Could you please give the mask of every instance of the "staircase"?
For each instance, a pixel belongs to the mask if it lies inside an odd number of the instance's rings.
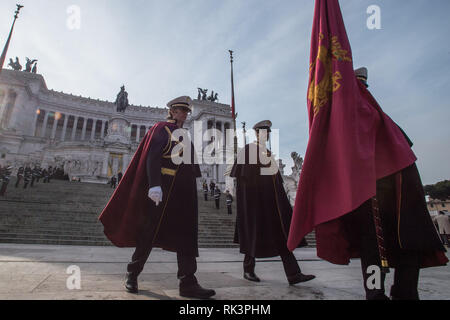
[[[203,192],[199,192],[199,246],[202,248],[224,248],[237,247],[239,246],[233,243],[235,230],[236,210],[235,202],[232,206],[233,215],[228,215],[225,197],[224,193],[221,197],[220,202],[220,209],[216,209],[215,202],[209,193],[208,198],[208,202],[204,200]]]
[[[66,245],[105,246],[110,245],[103,233],[103,226],[97,219],[112,194],[113,190],[105,185],[90,184],[53,180],[48,184],[38,183],[32,188],[23,189],[22,182],[16,190],[14,186],[16,179],[12,178],[8,186],[6,197],[0,198],[0,243],[16,243],[39,244]]]
[[[83,183],[53,180],[48,184],[38,183],[32,188],[23,189],[23,184],[15,188],[15,178],[11,178],[5,197],[0,197],[0,243],[33,244],[69,245],[92,246],[111,246],[110,241],[103,235],[103,226],[98,220],[99,215],[111,197],[113,190],[107,185]],[[199,248],[228,248],[237,247],[233,242],[234,236],[236,213],[235,202],[233,206],[233,215],[228,215],[224,195],[222,197],[219,211],[215,206],[215,201],[208,195],[208,201],[204,201],[203,194],[199,191]],[[315,245],[314,236],[308,236],[309,245]]]

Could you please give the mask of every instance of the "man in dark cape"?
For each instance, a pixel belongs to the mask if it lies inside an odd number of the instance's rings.
[[[285,192],[281,175],[273,158],[265,146],[267,134],[260,137],[260,131],[269,132],[272,125],[270,121],[263,121],[254,126],[258,139],[257,143],[246,145],[244,150],[239,155],[237,161],[231,170],[231,177],[235,177],[237,181],[237,190],[236,194],[237,204],[237,214],[235,238],[235,242],[240,244],[240,252],[245,254],[244,265],[244,278],[250,281],[259,282],[260,280],[255,273],[255,258],[264,258],[281,256],[287,279],[291,285],[311,280],[316,276],[302,274],[294,254],[287,249],[288,234],[292,212],[292,208]],[[301,245],[307,245],[305,240]]]
[[[315,229],[317,245],[317,256],[334,264],[348,265],[352,258],[361,258],[361,262],[367,299],[388,299],[384,293],[384,274],[369,274],[374,267],[384,271],[391,267],[395,268],[394,285],[390,295],[395,299],[418,299],[417,287],[420,268],[445,265],[448,261],[443,247],[439,242],[425,203],[423,188],[415,163],[417,159],[405,134],[383,111],[366,87],[367,73],[355,76],[352,54],[338,0],[316,0],[311,44],[310,67],[310,78],[308,90],[308,108],[310,135],[304,163],[300,178],[289,236],[288,247],[293,250],[302,237]],[[380,286],[372,286],[368,281],[379,277]]]
[[[355,210],[337,220],[336,224],[341,224],[344,238],[348,240],[348,249],[353,257],[360,257],[366,297],[369,300],[386,299],[384,283],[386,272],[381,273],[381,288],[368,288],[368,282],[370,275],[367,270],[371,266],[383,267],[382,257],[384,253],[388,266],[395,268],[394,284],[391,289],[390,296],[395,299],[419,300],[418,285],[420,268],[444,265],[446,261],[444,247],[439,243],[436,231],[427,208],[423,187],[416,163],[404,169],[377,181],[376,197],[367,201]],[[375,104],[375,100],[367,89],[368,73],[366,67],[354,71],[360,83],[363,94]],[[374,217],[374,208],[380,212],[380,225],[376,224]],[[399,128],[411,148],[413,143],[400,127]],[[378,244],[377,237],[381,237],[383,242]]]
[[[140,145],[118,187],[100,217],[100,221],[103,222],[105,235],[118,247],[137,247],[128,268],[126,287],[128,291],[134,293],[138,292],[137,278],[142,271],[152,249],[156,247],[177,253],[181,296],[199,298],[209,298],[215,294],[214,290],[203,289],[198,283],[194,274],[197,270],[196,257],[198,257],[198,211],[196,178],[201,176],[199,166],[191,158],[189,163],[183,162],[179,165],[175,164],[174,157],[183,156],[182,152],[176,153],[172,151],[184,143],[173,136],[173,132],[181,128],[191,110],[191,99],[187,97],[179,97],[168,104],[169,109],[169,121],[158,123],[150,129]],[[193,146],[189,141],[185,141],[189,146]]]

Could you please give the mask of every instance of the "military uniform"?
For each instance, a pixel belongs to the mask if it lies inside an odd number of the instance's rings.
[[[18,170],[17,174],[16,178],[17,176],[16,185],[15,183],[15,188],[18,188],[19,185],[22,180],[23,180],[24,176],[24,171],[25,171],[24,167],[20,167]]]
[[[210,185],[211,197],[214,197],[215,185],[216,184],[212,181],[211,180],[209,187]]]
[[[53,178],[54,173],[54,169],[51,165],[48,169],[47,183],[50,183],[51,181],[52,176]]]
[[[4,196],[6,192],[7,188],[8,183],[9,184],[12,167],[8,166],[4,166],[6,167],[0,168],[0,181],[2,184],[0,190],[0,196]]]
[[[28,165],[25,169],[24,174],[24,189],[26,189],[32,178],[32,170]]]
[[[197,269],[196,257],[198,257],[198,207],[196,178],[201,177],[200,169],[194,160],[195,153],[191,144],[192,157],[190,163],[175,164],[173,158],[182,154],[173,155],[173,149],[183,143],[191,143],[176,140],[172,135],[174,131],[180,129],[172,119],[165,122],[160,122],[150,129],[137,151],[115,194],[103,212],[100,218],[105,227],[105,233],[110,240],[119,247],[130,246],[136,247],[132,260],[128,265],[126,287],[129,292],[137,292],[137,278],[142,271],[152,249],[156,247],[177,253],[178,265],[178,277],[180,281],[180,295],[201,298],[208,298],[216,293],[212,290],[207,290],[200,287],[195,276]],[[169,108],[181,107],[190,109],[190,97],[180,97],[169,103]],[[160,203],[152,202],[146,194],[150,188],[149,195],[155,188],[161,191],[162,198]],[[130,205],[121,212],[116,209],[123,204]]]
[[[232,209],[233,197],[229,192],[228,190],[226,193],[226,200],[228,215],[232,215]]]
[[[351,258],[360,258],[365,291],[367,300],[387,300],[384,284],[386,274],[381,272],[381,288],[367,288],[367,282],[373,273],[368,273],[368,266],[378,266],[380,270],[391,268],[395,268],[394,283],[390,292],[392,299],[411,300],[419,300],[418,285],[420,268],[444,265],[449,261],[445,256],[445,250],[440,242],[426,205],[423,187],[416,165],[414,163],[402,169],[376,180],[376,197],[367,200],[353,211],[315,227],[317,243],[317,250],[319,257],[336,264],[347,264]],[[367,89],[367,69],[363,68],[355,71],[357,77],[360,81],[358,84],[362,97],[372,102],[374,106],[378,105]],[[389,119],[389,128],[396,131],[399,135],[403,134],[401,142],[396,147],[403,146],[412,147],[412,143],[405,133]],[[377,131],[377,136],[387,132],[388,124]],[[377,156],[387,150],[380,148],[376,152]],[[382,141],[393,140],[392,135]]]
[[[215,201],[216,209],[220,209],[220,202],[221,192],[219,188],[217,186],[214,191],[214,197]]]
[[[40,170],[36,167],[34,167],[34,169],[32,171],[32,176],[30,186],[32,187],[34,186],[34,182],[38,179],[40,174]]]
[[[203,185],[204,200],[207,201],[208,201],[208,192],[209,192],[207,183],[205,182]]]
[[[275,164],[270,152],[263,145],[258,143],[248,144],[238,157],[238,161],[233,166],[231,176],[236,178],[237,182],[236,200],[237,204],[237,212],[235,240],[240,246],[240,252],[245,254],[244,265],[244,279],[257,282],[261,280],[254,274],[255,264],[255,258],[264,258],[281,256],[287,279],[290,284],[311,280],[316,277],[302,274],[295,256],[287,248],[287,240],[292,212],[292,208],[285,192],[281,175],[277,166],[275,174],[263,175],[261,170]],[[271,121],[264,121],[255,125],[254,130],[266,129],[270,131]],[[272,159],[268,165],[261,164],[261,158],[263,154]],[[258,156],[256,164],[249,164],[253,157],[249,154],[255,150]],[[243,160],[245,155],[245,164],[241,164]],[[306,245],[306,241],[302,241],[302,245]]]
[[[376,226],[374,220],[374,204],[380,212],[381,224],[381,233],[386,251],[386,258],[389,266],[395,268],[394,283],[391,289],[390,296],[395,299],[419,300],[418,289],[419,269],[427,264],[427,256],[434,251],[443,251],[444,249],[440,244],[426,205],[423,187],[417,167],[414,164],[402,170],[377,181],[376,203],[373,198],[367,201],[353,212],[342,218],[343,224],[346,228],[349,235],[350,250],[359,251],[366,295],[367,300],[387,299],[384,286],[385,273],[381,273],[381,289],[369,289],[366,284],[370,274],[367,273],[367,267],[374,265],[383,268],[377,239]],[[368,89],[368,72],[366,68],[360,68],[354,72],[360,81]],[[412,148],[412,142],[400,128]]]
[[[113,176],[110,181],[111,188],[115,189],[117,184],[117,180],[115,176]]]
[[[147,171],[149,188],[161,186],[164,196],[162,203],[158,206],[150,202],[150,209],[151,215],[145,217],[143,227],[142,237],[138,245],[133,261],[128,268],[129,272],[139,273],[146,254],[139,258],[139,251],[148,251],[148,245],[152,243],[152,247],[159,247],[189,257],[193,262],[198,255],[198,243],[197,239],[198,221],[198,212],[196,178],[201,176],[198,165],[184,164],[178,166],[173,163],[171,158],[172,150],[179,143],[171,141],[172,134],[178,127],[170,121],[152,142],[147,158]]]
[[[43,169],[42,172],[43,183],[45,183],[49,182],[49,173],[47,169]]]

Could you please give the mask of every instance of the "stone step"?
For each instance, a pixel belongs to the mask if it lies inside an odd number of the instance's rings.
[[[4,236],[6,237],[0,236],[0,243],[32,244],[36,244],[37,243],[41,244],[56,245],[69,245],[92,246],[113,246],[112,243],[107,240],[102,240],[90,239],[86,240],[74,239],[68,239],[58,238],[56,239],[32,237],[22,237],[16,236],[10,237]],[[199,248],[221,248],[237,247],[239,246],[228,241],[222,241],[218,240],[213,242],[209,241],[206,242],[199,240]]]
[[[24,211],[26,212],[32,210],[32,212],[52,212],[65,213],[63,212],[90,214],[100,214],[104,207],[98,207],[93,205],[89,203],[79,204],[58,204],[50,203],[28,202],[22,202],[0,201],[0,212],[6,213],[10,212],[11,213],[16,212],[20,213]]]
[[[44,218],[36,217],[30,217],[28,218],[21,218],[23,219],[15,218],[9,218],[3,219],[4,222],[10,224],[25,224],[31,226],[48,225],[46,226],[56,227],[64,225],[78,225],[80,226],[92,224],[91,225],[101,224],[95,219],[79,219],[75,218],[71,219],[67,218],[59,219]]]
[[[38,183],[32,189],[14,188],[14,177],[8,187],[7,196],[0,199],[0,243],[23,243],[69,245],[91,245],[110,246],[111,244],[103,234],[103,227],[98,218],[114,191],[109,186],[54,180],[49,184]],[[233,215],[228,215],[224,197],[222,197],[219,211],[215,207],[215,200],[204,202],[203,195],[200,191],[198,200],[199,214],[199,246],[203,248],[234,248],[239,247],[233,243],[235,228],[236,210],[235,202],[232,207]],[[307,236],[308,243],[312,244],[314,238]]]
[[[54,240],[44,239],[12,238],[0,238],[0,243],[26,244],[32,244],[55,245],[62,245],[85,246],[111,246],[111,243],[108,241],[97,241],[63,240]]]
[[[0,227],[0,234],[38,234],[42,236],[58,236],[85,237],[89,237],[93,236],[100,237],[104,237],[103,229],[93,230],[76,230],[64,229],[64,231],[58,230],[53,229],[53,230],[37,228],[4,228]],[[212,233],[207,231],[205,232],[199,232],[198,235],[199,239],[234,239],[234,233]]]
[[[50,234],[28,233],[24,234],[10,233],[0,233],[0,239],[5,238],[24,238],[29,239],[27,238],[40,239],[46,239],[50,240],[54,239],[69,240],[84,240],[107,241],[107,238],[104,236],[86,235],[88,236],[78,235],[61,235],[63,234],[57,235]]]
[[[85,236],[94,235],[103,235],[103,229],[98,228],[96,229],[71,229],[67,228],[61,229],[51,229],[39,227],[40,228],[24,227],[0,227],[0,233],[24,233],[22,234],[30,233],[34,233],[56,235],[81,235]]]

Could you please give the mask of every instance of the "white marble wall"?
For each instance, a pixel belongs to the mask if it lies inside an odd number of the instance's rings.
[[[128,166],[138,145],[148,131],[156,122],[164,120],[167,115],[167,109],[134,106],[130,106],[125,113],[118,116],[112,102],[104,101],[48,90],[44,78],[40,75],[8,70],[3,70],[0,77],[0,88],[7,92],[12,91],[17,95],[7,127],[0,130],[0,152],[5,153],[5,158],[0,160],[1,165],[8,163],[17,167],[26,164],[39,164],[43,167],[59,165],[64,167],[71,176],[89,177],[95,170],[103,180],[107,180],[108,164],[111,153],[122,154],[124,171]],[[203,123],[203,132],[207,129],[208,121],[212,121],[217,128],[225,134],[223,130],[225,123],[232,129],[230,106],[222,104],[194,100],[193,113],[185,125],[193,133],[194,120]],[[212,179],[225,186],[225,164],[217,165],[203,165],[202,170],[210,174],[208,182]],[[7,95],[0,104],[0,117],[4,114]],[[203,146],[208,144],[204,141]]]

